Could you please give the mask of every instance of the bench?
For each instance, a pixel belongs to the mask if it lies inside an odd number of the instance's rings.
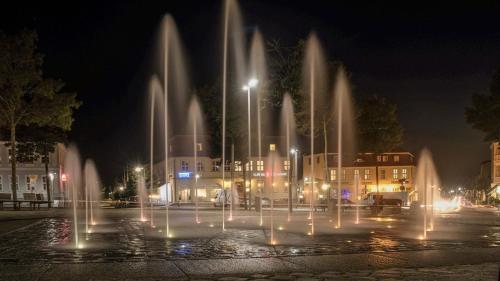
[[[25,203],[25,202],[29,203],[31,208],[34,209],[37,205],[39,210],[40,209],[40,205],[43,204],[47,204],[50,202],[45,200],[44,201],[43,194],[27,193],[23,193],[23,199],[25,200],[19,201],[18,200],[19,208],[20,208],[21,203]]]
[[[3,208],[3,203],[6,202],[12,202],[12,198],[11,193],[0,193],[0,206],[2,210]]]

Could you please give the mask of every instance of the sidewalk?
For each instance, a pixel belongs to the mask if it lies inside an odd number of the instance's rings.
[[[160,260],[144,262],[86,263],[74,264],[37,264],[27,265],[5,262],[0,262],[0,280],[173,280],[219,280],[223,281],[238,280],[259,280],[263,279],[284,280],[316,280],[331,279],[382,280],[386,279],[405,280],[497,280],[500,261],[500,250],[495,248],[485,248],[483,249],[439,250],[397,252],[391,253],[375,253],[340,255],[311,256],[272,258],[217,259],[168,261]]]

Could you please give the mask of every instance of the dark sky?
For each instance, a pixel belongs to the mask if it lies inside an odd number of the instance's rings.
[[[405,129],[405,148],[416,154],[425,145],[432,150],[442,181],[447,185],[463,183],[478,173],[480,162],[489,158],[487,144],[482,141],[483,135],[465,123],[463,112],[473,93],[487,93],[491,74],[500,64],[500,5],[494,1],[470,1],[460,5],[453,1],[443,2],[401,1],[397,4],[378,1],[318,1],[254,0],[240,2],[246,30],[250,33],[257,25],[267,39],[276,38],[287,44],[293,44],[313,30],[317,32],[329,57],[343,61],[351,73],[356,95],[365,94],[378,94],[387,97],[398,104],[401,122]],[[110,183],[113,177],[120,174],[124,165],[147,159],[147,122],[145,116],[146,96],[144,91],[148,76],[154,71],[149,67],[161,17],[168,12],[175,17],[189,58],[190,75],[195,84],[213,82],[220,70],[220,21],[222,5],[221,1],[162,1],[134,2],[118,1],[83,2],[65,1],[30,5],[23,1],[11,1],[0,9],[0,29],[10,33],[26,28],[34,28],[38,31],[40,51],[46,55],[45,72],[47,76],[62,78],[67,84],[67,89],[78,93],[84,104],[76,114],[71,140],[77,143],[83,157],[94,158],[105,182]]]

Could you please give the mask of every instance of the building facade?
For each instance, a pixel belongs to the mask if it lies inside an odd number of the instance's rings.
[[[51,199],[56,199],[62,196],[61,181],[59,176],[63,166],[61,165],[65,150],[63,144],[58,144],[56,147],[55,152],[49,154],[49,162],[48,166],[49,172],[49,186],[47,186],[45,166],[40,159],[30,163],[23,163],[17,162],[17,185],[16,190],[18,200],[23,200],[25,193],[29,193],[42,194],[44,200],[47,200],[47,191],[50,187]],[[0,193],[6,193],[10,194],[12,199],[12,181],[10,155],[10,148],[6,146],[6,142],[0,142]]]
[[[368,153],[359,153],[349,161],[344,160],[339,175],[338,166],[338,155],[335,153],[328,153],[326,160],[329,165],[325,165],[325,157],[324,153],[314,154],[312,158],[309,154],[303,156],[304,197],[306,201],[310,200],[310,194],[312,180],[314,180],[315,188],[314,200],[319,200],[333,197],[337,198],[337,185],[340,176],[341,184],[342,197],[351,200],[355,200],[355,193],[359,198],[363,198],[372,193],[387,193],[404,192],[408,202],[413,200],[415,189],[415,177],[416,169],[415,158],[410,152],[397,152],[395,153],[384,153],[380,154]],[[314,175],[312,172],[312,161],[314,161]]]
[[[222,189],[222,185],[227,190],[233,190],[236,199],[243,205],[245,198],[253,203],[256,197],[270,198],[271,196],[277,201],[287,199],[288,195],[290,163],[287,158],[279,156],[280,145],[274,138],[266,137],[263,142],[263,154],[261,158],[253,154],[248,160],[247,156],[234,157],[234,162],[231,161],[231,153],[226,152],[226,164],[222,167],[221,158],[210,156],[209,145],[205,138],[200,137],[195,145],[193,136],[187,135],[174,136],[170,141],[168,164],[169,173],[167,191],[169,200],[173,202],[188,203],[194,203],[196,193],[200,202],[211,202]],[[165,186],[165,161],[154,163],[153,172],[160,186]],[[196,146],[197,158],[195,163],[194,152]],[[276,152],[274,159],[268,156]],[[224,184],[222,170],[224,168]]]
[[[495,142],[490,145],[491,152],[491,189],[488,195],[495,198],[500,198],[500,143],[499,142]]]

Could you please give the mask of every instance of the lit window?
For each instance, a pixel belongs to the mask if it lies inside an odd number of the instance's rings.
[[[258,161],[260,160],[256,161],[257,163],[257,171],[263,171],[264,169],[264,165],[262,160]]]
[[[385,162],[389,161],[388,160],[388,156],[387,155],[383,155],[382,157],[382,161]]]
[[[336,174],[337,176],[337,170],[333,169],[331,169],[330,172],[330,176],[331,180],[335,180],[337,179]]]
[[[43,190],[47,190],[47,185],[46,176],[42,176],[42,180]]]
[[[398,169],[394,169],[392,170],[393,178],[394,179],[398,179]]]
[[[370,180],[370,171],[369,169],[365,169],[364,172],[364,179],[366,180]]]
[[[402,177],[403,179],[407,179],[408,178],[407,173],[407,169],[405,168],[403,169],[402,170]]]
[[[226,171],[230,171],[231,167],[229,159],[228,161],[227,159],[224,166],[224,170]]]
[[[202,151],[203,149],[202,143],[197,143],[197,151]]]
[[[346,178],[346,170],[344,169],[342,169],[342,180],[344,180],[345,182]]]
[[[235,171],[242,171],[242,162],[240,161],[235,161],[235,168],[234,166]]]
[[[270,144],[269,147],[270,152],[271,151],[275,151],[276,149],[276,145],[274,144]]]
[[[379,154],[377,157],[377,162],[381,162],[382,158]]]
[[[245,166],[246,171],[253,171],[253,161],[250,161],[246,163]]]
[[[380,179],[386,179],[386,170],[385,169],[381,169],[380,172]]]
[[[393,160],[394,158],[394,162],[399,162],[399,155],[394,155]]]
[[[187,161],[181,161],[181,170],[184,171],[188,171],[189,167],[189,165]]]
[[[290,161],[286,160],[284,160],[283,163],[283,167],[285,171],[288,171],[290,167]]]
[[[202,161],[198,161],[197,164],[197,171],[203,171],[203,162]]]

